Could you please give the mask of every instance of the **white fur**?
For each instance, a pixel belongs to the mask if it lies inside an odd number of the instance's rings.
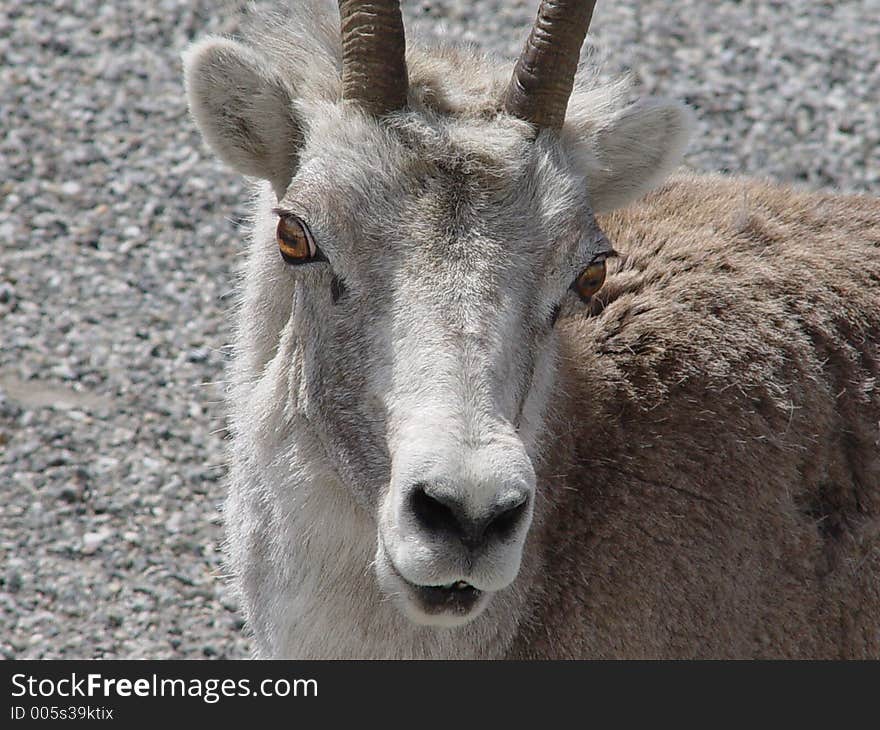
[[[299,131],[293,115],[292,100],[283,80],[265,61],[247,47],[234,41],[210,38],[195,44],[184,55],[185,83],[192,113],[206,140],[222,160],[243,174],[268,179],[278,195],[284,191],[296,167],[296,150]]]
[[[693,115],[681,105],[658,99],[645,99],[602,118],[596,118],[586,108],[581,115],[577,107],[570,113],[564,134],[572,137],[575,151],[583,156],[593,210],[597,213],[605,213],[620,208],[641,197],[661,183],[680,163],[692,131],[694,120]]]

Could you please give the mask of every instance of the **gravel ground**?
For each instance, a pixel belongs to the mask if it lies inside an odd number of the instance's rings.
[[[7,658],[106,658],[246,657],[250,647],[221,576],[219,511],[224,477],[222,382],[231,288],[246,197],[241,181],[209,156],[186,115],[178,55],[190,40],[209,32],[235,33],[237,3],[197,2],[9,1],[0,6],[0,438],[0,653]],[[630,3],[599,2],[593,34],[610,74],[628,70],[649,93],[685,99],[696,109],[700,124],[686,162],[694,168],[760,175],[811,187],[880,193],[880,0],[725,2],[644,0]],[[479,42],[507,55],[517,53],[537,0],[412,0],[403,4],[409,28]]]

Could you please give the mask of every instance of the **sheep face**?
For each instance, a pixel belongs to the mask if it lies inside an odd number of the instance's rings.
[[[376,569],[381,587],[417,622],[448,625],[468,620],[516,576],[535,501],[534,458],[539,447],[544,407],[553,381],[556,319],[582,309],[585,296],[572,288],[583,270],[599,271],[611,251],[590,210],[585,183],[554,138],[534,138],[528,126],[510,119],[457,123],[407,114],[382,127],[353,110],[333,107],[315,115],[300,156],[299,168],[279,201],[263,214],[276,224],[265,226],[266,239],[255,243],[265,258],[260,267],[277,269],[271,299],[287,305],[277,324],[275,355],[287,361],[286,389],[259,407],[284,413],[277,420],[296,419],[316,437],[315,451],[376,522]],[[288,445],[281,440],[279,460]]]
[[[333,514],[357,515],[360,545],[371,544],[369,559],[352,547],[352,566],[372,563],[380,590],[417,623],[447,627],[470,622],[516,578],[536,506],[535,461],[541,453],[546,405],[553,388],[556,320],[583,315],[585,303],[602,286],[605,259],[613,253],[592,212],[625,204],[658,180],[677,162],[686,133],[687,115],[675,105],[619,105],[616,91],[576,92],[565,129],[542,129],[500,110],[497,98],[466,93],[459,102],[441,90],[445,60],[413,59],[409,107],[379,116],[327,93],[301,98],[298,84],[253,49],[231,41],[210,39],[194,46],[185,60],[191,110],[206,140],[221,158],[242,172],[268,181],[258,199],[242,294],[232,392],[233,488],[227,508],[232,570],[246,576],[244,591],[253,603],[294,590],[284,582],[284,557],[303,553],[321,521],[331,531]],[[475,86],[490,87],[502,72],[485,67]],[[294,518],[320,499],[305,528]],[[266,564],[274,564],[279,575],[266,577]]]

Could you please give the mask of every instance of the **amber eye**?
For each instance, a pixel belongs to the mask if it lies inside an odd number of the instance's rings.
[[[317,251],[314,241],[306,225],[296,217],[289,215],[282,215],[279,220],[276,232],[277,241],[282,258],[289,264],[301,264],[309,262],[315,259]]]
[[[582,300],[587,301],[600,290],[604,283],[606,274],[606,264],[604,258],[594,261],[580,273],[573,283],[571,288],[580,296]]]

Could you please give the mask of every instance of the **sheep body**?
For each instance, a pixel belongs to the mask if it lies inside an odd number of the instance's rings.
[[[586,319],[562,324],[564,343],[557,393],[555,443],[539,492],[547,497],[543,528],[534,526],[535,550],[543,555],[531,631],[517,638],[515,656],[691,657],[879,657],[880,651],[880,205],[875,198],[798,192],[757,181],[709,176],[673,178],[642,202],[601,219],[601,225],[622,255]]]
[[[598,86],[581,72],[562,129],[540,132],[499,110],[511,69],[467,48],[408,46],[408,106],[379,121],[339,100],[340,52],[336,17],[301,3],[292,15],[265,19],[246,45],[214,39],[196,45],[187,59],[187,83],[194,117],[219,155],[240,171],[266,179],[255,200],[253,228],[240,289],[231,390],[231,484],[226,506],[227,560],[260,656],[416,658],[705,657],[880,657],[880,203],[874,198],[799,192],[757,181],[679,174],[640,200],[677,165],[688,132],[688,115],[675,105],[650,102],[628,106],[622,85]],[[472,441],[514,440],[535,484],[532,520],[514,583],[497,591],[486,609],[463,627],[423,626],[409,620],[377,581],[395,488],[394,460],[413,443],[458,438],[476,411],[487,428]],[[327,267],[284,267],[275,238],[279,203],[305,215],[348,284],[347,298],[335,309],[333,275]],[[604,288],[583,307],[568,294],[554,330],[540,287],[565,285],[609,240],[615,249]],[[401,437],[414,419],[426,430],[415,439]],[[438,396],[468,366],[464,386]],[[470,446],[457,441],[447,451],[453,460]]]

